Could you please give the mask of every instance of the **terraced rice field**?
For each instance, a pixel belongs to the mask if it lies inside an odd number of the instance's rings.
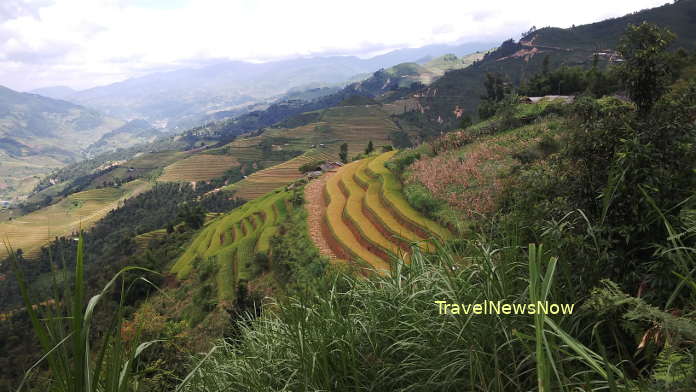
[[[256,253],[268,253],[270,246],[270,239],[280,223],[287,217],[290,193],[277,191],[269,193],[209,222],[202,231],[198,233],[186,250],[172,268],[172,272],[177,274],[180,279],[185,278],[193,270],[195,259],[215,259],[219,267],[216,279],[220,301],[233,300],[239,280],[252,278],[250,266],[254,259]]]
[[[303,176],[299,171],[299,167],[308,162],[320,160],[336,160],[333,156],[318,150],[313,149],[302,155],[280,164],[256,172],[241,181],[231,185],[227,189],[236,190],[237,196],[247,200],[252,200],[278,188],[287,185]]]
[[[340,145],[344,142],[348,144],[349,156],[353,156],[363,152],[369,140],[372,140],[375,146],[390,144],[389,133],[399,130],[395,123],[389,118],[389,114],[380,105],[372,105],[364,106],[349,106],[337,107],[326,110],[320,120],[329,127],[330,131],[325,133],[326,143],[329,148],[337,153]]]
[[[408,226],[424,235],[430,233],[444,239],[450,236],[449,231],[437,223],[425,217],[411,206],[404,197],[402,191],[402,184],[383,164],[397,153],[393,151],[383,154],[373,159],[368,165],[365,171],[367,175],[374,179],[379,179],[381,186],[381,191],[379,197],[383,204],[388,207],[396,219]]]
[[[141,180],[134,180],[118,188],[110,188],[94,189],[73,194],[57,203],[26,215],[0,224],[0,240],[7,240],[14,249],[22,249],[26,255],[35,255],[41,247],[57,236],[66,236],[78,232],[81,228],[86,229],[103,217],[111,210],[117,208],[122,201],[150,189],[151,184]],[[0,256],[5,257],[7,252],[4,247],[0,251]]]
[[[302,176],[297,169],[303,164],[313,160],[337,161],[340,144],[348,143],[350,157],[362,153],[371,139],[376,147],[390,143],[389,134],[399,128],[390,120],[390,114],[379,105],[331,107],[323,111],[318,121],[291,129],[279,128],[272,128],[257,136],[241,137],[220,148],[225,150],[227,154],[242,163],[255,162],[267,168],[251,174],[248,178],[228,187],[237,191],[238,196],[248,200],[261,196],[272,190],[288,184]],[[283,151],[305,151],[302,155],[286,161],[287,158],[279,159],[282,154],[273,154]]]
[[[153,231],[141,234],[135,237],[135,241],[138,249],[142,250],[147,249],[151,240],[161,239],[167,235],[166,229],[159,229]]]
[[[207,181],[221,176],[230,169],[239,166],[237,159],[227,155],[197,154],[199,155],[193,155],[170,165],[165,168],[163,173],[158,179],[158,181],[167,182],[180,182]]]
[[[408,260],[407,253],[412,243],[417,243],[426,251],[431,247],[425,240],[435,237],[446,239],[450,238],[450,233],[444,228],[413,209],[400,194],[400,183],[383,164],[397,152],[388,152],[375,157],[353,162],[343,167],[325,182],[324,196],[327,204],[324,222],[329,236],[328,242],[334,253],[340,257],[368,264],[378,272],[388,270],[393,256],[402,255]]]

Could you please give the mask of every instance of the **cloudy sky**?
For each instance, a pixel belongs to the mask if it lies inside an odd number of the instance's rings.
[[[391,49],[421,46],[434,43],[495,42],[508,38],[517,38],[532,25],[565,27],[592,22],[664,4],[666,0],[584,0],[580,1],[552,0],[454,0],[450,1],[370,0],[334,1],[330,0],[67,0],[0,0],[0,84],[21,91],[47,86],[62,85],[83,89],[153,72],[197,65],[228,59],[259,61],[326,54],[351,54],[364,57]]]

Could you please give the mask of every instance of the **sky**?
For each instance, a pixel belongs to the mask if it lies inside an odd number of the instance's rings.
[[[0,84],[20,91],[49,86],[64,85],[76,89],[83,89],[160,71],[199,66],[228,59],[260,62],[307,56],[334,55],[353,55],[365,57],[395,49],[445,43],[498,42],[508,38],[519,39],[521,33],[533,26],[567,27],[589,23],[664,4],[666,0],[487,0],[483,1],[461,0],[440,1],[382,0],[195,0],[0,0]]]

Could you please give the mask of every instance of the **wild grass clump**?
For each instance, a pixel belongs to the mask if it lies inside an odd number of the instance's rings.
[[[44,354],[26,373],[16,391],[44,389],[53,392],[129,391],[137,390],[138,380],[136,373],[138,356],[156,341],[138,343],[137,335],[129,339],[123,336],[122,329],[125,316],[124,298],[127,288],[121,282],[120,299],[106,328],[95,334],[94,314],[98,304],[118,290],[119,281],[124,282],[123,276],[133,270],[148,271],[137,267],[127,267],[118,272],[99,293],[86,300],[86,287],[84,259],[84,243],[81,235],[77,247],[77,256],[72,287],[66,283],[63,292],[55,285],[54,300],[48,306],[38,307],[34,305],[21,269],[17,264],[16,258],[10,257],[13,268],[30,321]],[[9,248],[7,253],[15,254]]]
[[[489,391],[569,389],[584,386],[586,390],[606,388],[624,378],[620,371],[564,332],[569,316],[442,314],[436,301],[463,304],[474,304],[489,300],[520,304],[540,300],[554,301],[556,297],[553,282],[556,262],[535,245],[525,249],[511,242],[497,245],[484,241],[473,240],[460,249],[440,248],[434,255],[423,254],[414,246],[410,265],[397,260],[391,274],[363,279],[337,274],[328,293],[290,298],[287,302],[275,304],[273,313],[244,328],[239,341],[222,343],[199,363],[181,388],[188,391],[250,390],[284,390],[297,391],[316,390],[443,391],[484,390]]]

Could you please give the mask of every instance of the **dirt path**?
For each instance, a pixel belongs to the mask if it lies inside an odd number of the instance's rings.
[[[322,255],[326,256],[332,259],[337,258],[324,235],[323,224],[323,218],[326,208],[323,193],[324,186],[328,178],[334,174],[334,172],[329,172],[314,180],[305,186],[305,207],[308,213],[308,227],[310,236],[314,243]]]

